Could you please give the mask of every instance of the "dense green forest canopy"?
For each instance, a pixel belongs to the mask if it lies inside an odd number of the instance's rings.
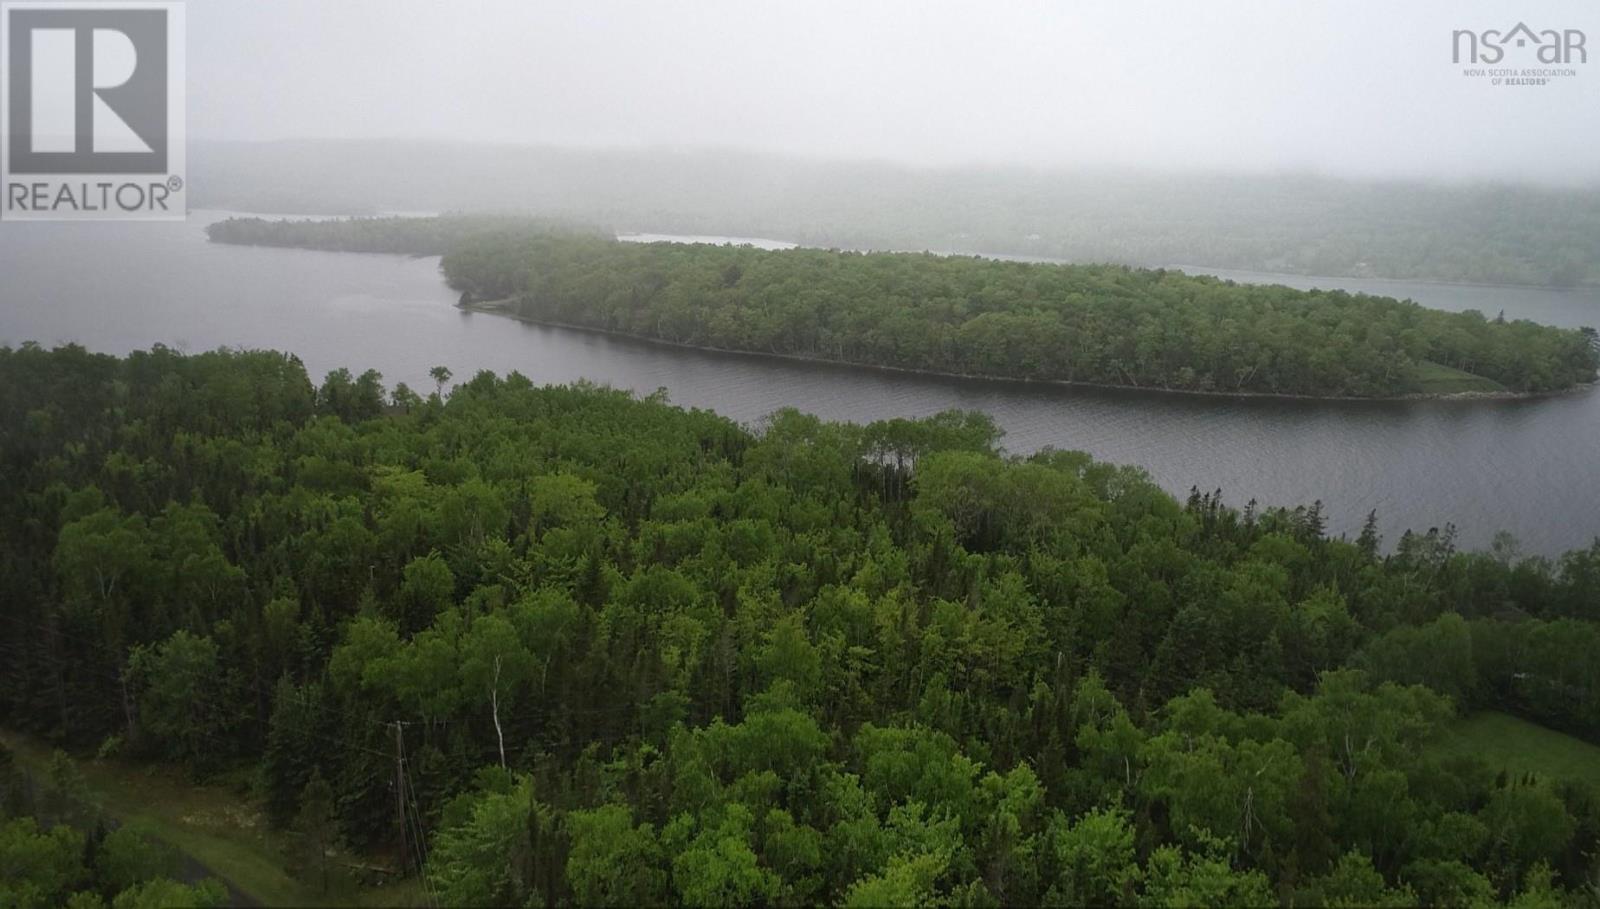
[[[594,229],[575,234],[547,224],[525,228],[504,219],[457,216],[440,220],[395,218],[318,221],[229,220],[208,228],[216,241],[432,254],[447,247],[442,269],[466,302],[488,302],[528,319],[617,332],[673,343],[964,375],[1116,385],[1194,392],[1373,397],[1445,391],[1547,392],[1594,380],[1598,357],[1585,334],[1520,321],[1490,320],[1478,312],[1446,313],[1383,297],[1243,284],[1171,271],[1002,261],[978,258],[797,249],[776,251],[706,244],[622,243]]]
[[[443,258],[450,284],[478,300],[514,298],[514,312],[527,318],[608,330],[677,343],[968,375],[1108,384],[1186,391],[1330,396],[1394,396],[1423,391],[1423,369],[1441,366],[1519,392],[1548,391],[1595,379],[1596,353],[1582,333],[1490,318],[1476,312],[1446,313],[1383,297],[1243,284],[1161,270],[1011,262],[977,258],[659,243],[641,244],[552,234],[527,239],[504,235],[465,245]]]
[[[1600,284],[1600,187],[1547,187],[1498,183],[1344,179],[1306,174],[1155,173],[1126,170],[1071,171],[999,167],[929,169],[878,162],[818,161],[739,152],[543,148],[387,141],[199,143],[190,158],[203,206],[247,211],[323,213],[489,210],[510,207],[611,224],[628,231],[767,237],[823,248],[923,250],[969,254],[1005,254],[1150,267],[1197,266],[1317,275],[1561,286]]]
[[[1329,540],[1318,507],[1234,510],[1209,493],[1177,502],[1138,471],[1059,451],[1007,458],[988,419],[966,412],[853,427],[780,411],[758,428],[615,391],[480,374],[450,390],[445,369],[428,395],[339,369],[315,386],[295,358],[274,352],[139,353],[123,358],[27,345],[0,354],[0,716],[73,749],[111,749],[209,774],[253,767],[270,814],[281,825],[329,803],[348,847],[424,874],[430,898],[444,905],[830,904],[1475,905],[1562,906],[1594,898],[1600,791],[1557,774],[1499,774],[1476,755],[1430,747],[1457,715],[1487,707],[1600,743],[1600,545],[1553,560],[1455,550],[1450,529],[1405,535],[1388,554],[1374,533]],[[0,849],[72,852],[16,821],[0,829]]]

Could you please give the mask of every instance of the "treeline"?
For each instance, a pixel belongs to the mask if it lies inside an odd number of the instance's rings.
[[[444,256],[444,273],[466,303],[515,299],[515,312],[526,318],[619,332],[674,343],[966,375],[1076,382],[1197,392],[1372,397],[1455,391],[1547,392],[1594,380],[1597,354],[1583,333],[1466,313],[1445,313],[1384,297],[1236,283],[1171,271],[1008,262],[975,258],[678,244],[619,244],[607,231],[529,217],[463,216],[321,220],[230,219],[207,226],[216,242],[352,251]]]
[[[611,237],[615,235],[574,223],[522,216],[481,214],[428,217],[395,216],[342,219],[267,219],[254,217],[230,218],[205,226],[210,241],[230,244],[301,248],[344,252],[381,253],[421,256],[441,255],[464,245],[509,234],[532,235],[550,232]]]
[[[823,248],[924,250],[969,254],[1004,254],[1155,267],[1182,265],[1319,275],[1567,287],[1600,283],[1600,189],[1470,182],[1352,180],[1306,175],[1168,174],[1109,169],[1071,171],[997,167],[927,169],[883,163],[802,160],[737,152],[526,148],[378,141],[200,144],[190,158],[207,205],[251,211],[326,212],[521,209],[607,223],[629,231],[767,237]]]
[[[28,345],[0,351],[0,688],[5,721],[75,748],[116,750],[207,774],[253,767],[276,824],[331,802],[345,844],[423,875],[429,896],[442,905],[887,904],[1570,905],[1587,898],[1599,872],[1600,790],[1580,780],[1500,774],[1474,757],[1447,757],[1430,747],[1456,713],[1493,706],[1600,743],[1600,545],[1554,560],[1455,551],[1450,530],[1405,536],[1388,556],[1371,529],[1352,541],[1325,536],[1320,508],[1232,510],[1211,494],[1176,502],[1139,471],[1060,451],[1007,459],[987,417],[960,413],[852,427],[784,410],[755,432],[715,415],[587,386],[543,388],[486,373],[427,395],[340,370],[315,387],[294,358],[270,352],[136,353],[125,359]]]
[[[676,343],[958,374],[1076,382],[1202,392],[1338,396],[1399,396],[1424,389],[1422,367],[1444,366],[1518,392],[1550,391],[1595,379],[1597,356],[1584,334],[1520,321],[1488,320],[1478,312],[1448,313],[1371,295],[1240,284],[1168,271],[1021,263],[974,258],[677,244],[637,244],[552,234],[530,239],[508,235],[467,245],[445,256],[442,266],[452,286],[479,300],[513,298],[522,317],[619,332]]]

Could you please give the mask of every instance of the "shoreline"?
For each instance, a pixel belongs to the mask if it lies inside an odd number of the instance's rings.
[[[803,363],[882,371],[937,378],[1141,392],[1213,398],[1286,400],[1317,402],[1522,401],[1576,394],[1600,386],[1600,379],[1563,389],[1539,392],[1477,391],[1442,393],[1421,392],[1383,396],[1315,395],[1265,392],[1211,391],[1064,380],[958,373],[794,354],[735,349],[655,338],[626,331],[530,317],[508,308],[518,298],[507,298],[502,300],[461,302],[455,304],[458,310],[505,317],[528,324],[599,334],[647,344],[712,353],[777,359]]]
[[[1340,275],[1313,273],[1269,271],[1235,267],[1192,265],[1170,265],[1156,267],[1181,271],[1186,274],[1211,276],[1224,280],[1238,280],[1217,275],[1218,271],[1259,276],[1265,278],[1294,278],[1306,280],[1325,279],[1339,281],[1350,280],[1413,284],[1427,286],[1471,288],[1490,290],[1502,289],[1558,292],[1600,291],[1600,284],[1584,283],[1570,286],[1518,283],[1492,283],[1450,280],[1434,278],[1407,278],[1376,275]],[[1343,289],[1343,288],[1317,288],[1324,290]]]
[[[1570,286],[1523,283],[1492,283],[1417,277],[1403,277],[1369,274],[1332,274],[1276,271],[1240,266],[1184,264],[1136,265],[1125,263],[1106,263],[1141,269],[1179,271],[1189,275],[1205,275],[1231,281],[1214,273],[1221,271],[1247,274],[1268,278],[1278,278],[1379,281],[1430,286],[1530,290],[1557,292],[1600,290],[1600,283],[1581,283]],[[801,242],[762,237],[758,238],[726,238],[731,242],[781,244],[783,248],[832,249],[848,252],[966,257],[1040,264],[1100,264],[1087,260],[1007,252],[958,252],[950,250],[882,248],[859,246],[813,246]],[[324,214],[257,211],[248,212],[222,208],[202,208],[194,211],[211,211],[225,216],[223,220],[250,218],[321,221],[384,218],[418,218],[439,217],[440,213],[423,214],[382,210],[360,214]],[[633,228],[615,231],[619,242],[708,242],[714,235],[678,240],[640,240],[641,237],[673,237],[681,235]],[[264,246],[334,252],[347,252],[312,246],[266,244],[219,240],[224,245]],[[429,258],[440,253],[379,253]]]

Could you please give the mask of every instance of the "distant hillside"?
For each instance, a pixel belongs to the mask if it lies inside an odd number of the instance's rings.
[[[611,224],[622,230],[774,237],[813,246],[999,254],[1149,266],[1194,265],[1303,274],[1553,286],[1600,283],[1600,189],[1566,190],[1512,186],[1361,182],[1302,176],[1152,175],[1127,172],[1053,172],[1018,169],[916,169],[881,163],[828,163],[724,152],[628,152],[410,142],[299,142],[262,144],[199,144],[192,158],[196,205],[249,211],[354,214],[388,211],[500,210]]]

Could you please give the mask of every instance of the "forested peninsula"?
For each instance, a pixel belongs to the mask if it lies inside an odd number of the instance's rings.
[[[205,226],[209,241],[220,243],[358,253],[374,253],[419,256],[441,256],[456,249],[477,243],[554,233],[603,239],[615,237],[615,233],[579,222],[512,215],[471,214],[446,214],[426,217],[391,216],[383,217],[306,219],[230,218]]]
[[[1166,270],[1003,261],[983,258],[807,249],[773,251],[702,244],[622,243],[598,231],[574,232],[549,223],[454,219],[366,219],[337,222],[224,221],[209,230],[216,241],[443,255],[443,271],[466,305],[486,307],[534,321],[614,332],[668,343],[945,374],[1131,387],[1198,393],[1370,398],[1439,394],[1529,394],[1563,390],[1595,380],[1597,357],[1590,335],[1470,312],[1446,313],[1385,297],[1237,283]]]
[[[125,358],[27,345],[0,354],[0,718],[82,757],[180,767],[198,779],[252,780],[238,798],[323,852],[334,841],[365,865],[420,877],[427,905],[1514,905],[1528,909],[1583,904],[1599,879],[1600,795],[1592,758],[1561,762],[1533,741],[1592,756],[1600,739],[1600,545],[1556,559],[1455,550],[1450,528],[1383,540],[1329,538],[1318,507],[1235,510],[1210,493],[1175,500],[1140,472],[1060,450],[1007,458],[989,419],[967,412],[856,427],[783,410],[755,431],[713,414],[589,386],[535,388],[524,376],[481,373],[453,387],[443,367],[425,393],[340,369],[315,385],[295,357],[273,352],[139,352]],[[0,904],[86,906],[130,881],[115,860],[137,842],[88,850],[70,829],[35,826],[10,756],[0,750]],[[1484,718],[1530,731],[1508,759],[1477,733]],[[217,889],[184,893],[158,880],[131,900],[215,903]],[[858,257],[851,265],[894,270],[901,258]]]

